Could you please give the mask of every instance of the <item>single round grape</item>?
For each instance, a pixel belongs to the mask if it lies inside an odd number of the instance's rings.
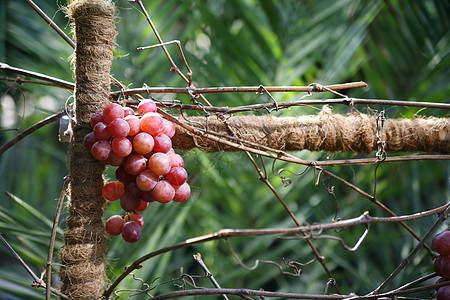
[[[185,183],[188,177],[188,174],[186,170],[182,167],[173,167],[175,168],[171,168],[171,169],[167,175],[167,179],[169,183],[175,186],[180,186]]]
[[[138,209],[140,205],[140,198],[138,197],[133,197],[133,196],[126,193],[120,198],[120,204],[122,208],[123,209],[128,212],[130,212],[134,211]]]
[[[100,161],[106,160],[108,157],[111,151],[111,144],[106,140],[97,140],[99,141],[95,142],[91,149],[91,153],[94,158]]]
[[[154,199],[153,192],[151,191],[145,191],[141,193],[141,197],[140,195],[142,201],[147,202],[153,202],[157,200]]]
[[[129,221],[124,224],[122,232],[122,236],[125,241],[131,243],[137,242],[140,238],[142,233],[142,230],[138,223],[137,223],[133,221]]]
[[[128,116],[129,115],[135,115],[135,113],[133,109],[129,107],[125,107],[123,108],[124,110],[124,117]]]
[[[142,117],[141,122],[141,127],[142,131],[146,132],[154,136],[161,132],[162,128],[163,120],[161,116],[159,114],[150,112],[151,113],[147,113]]]
[[[111,135],[108,129],[108,125],[107,124],[102,122],[99,122],[95,125],[94,130],[94,134],[97,140],[106,140],[110,138],[111,136]]]
[[[136,175],[143,171],[146,167],[146,160],[142,155],[138,154],[132,154],[126,158],[124,165],[127,172],[132,175]]]
[[[165,153],[172,149],[172,142],[170,138],[166,135],[162,133],[158,134],[159,135],[154,136],[154,146],[153,151],[156,152],[160,152]]]
[[[178,187],[175,187],[175,194],[172,200],[176,202],[182,202],[186,201],[189,197],[191,193],[191,190],[189,185],[186,181],[185,183]]]
[[[128,182],[134,182],[136,177],[135,175],[132,175],[126,172],[125,167],[122,165],[121,165],[116,169],[115,174],[115,176],[117,180],[123,182],[123,183]]]
[[[136,210],[140,212],[141,211],[143,211],[148,208],[149,204],[150,203],[143,200],[142,201],[142,196],[141,199],[141,203],[138,209]]]
[[[108,125],[108,130],[110,134],[113,138],[122,137],[127,137],[130,131],[130,127],[129,123],[125,120],[121,118],[117,118]]]
[[[140,154],[145,154],[150,153],[153,149],[155,144],[154,139],[151,135],[145,132],[140,132],[134,137],[133,142],[133,150]]]
[[[140,120],[137,116],[133,115],[129,115],[124,118],[124,120],[129,124],[130,128],[130,132],[127,134],[130,136],[134,136],[140,132],[141,132],[141,129]]]
[[[171,149],[168,149],[170,150],[165,153],[167,155],[175,154],[175,151],[172,147]]]
[[[110,124],[113,121],[118,118],[124,118],[124,110],[122,106],[116,103],[111,103],[107,105],[103,111],[103,117],[104,121],[106,124]]]
[[[124,157],[119,156],[112,150],[109,155],[107,159],[103,161],[102,161],[105,165],[116,166],[120,166],[124,161]]]
[[[440,233],[435,236],[432,240],[432,246],[435,251],[442,255],[449,255],[450,253],[450,231],[447,230]]]
[[[166,203],[170,201],[174,198],[175,193],[175,189],[174,188],[171,184],[164,180],[160,181],[159,181],[153,190],[153,195],[155,200],[161,203]]]
[[[161,153],[154,153],[150,158],[148,164],[149,169],[155,174],[158,175],[165,175],[169,172],[171,168],[171,164],[170,159],[167,154]]]
[[[130,221],[130,220],[136,222],[141,227],[143,227],[144,223],[144,219],[142,215],[141,215],[138,210],[137,212],[131,212],[127,213],[127,214],[124,219],[126,223],[127,222]],[[149,204],[146,202],[145,202],[145,203]]]
[[[123,182],[118,181],[112,181],[104,185],[102,190],[103,196],[106,200],[113,201],[117,200],[123,196],[125,191]]]
[[[163,120],[163,128],[161,132],[162,133],[166,135],[170,138],[172,138],[175,134],[175,128],[174,124],[170,121],[166,120]]]
[[[103,119],[103,114],[102,112],[98,112],[94,114],[93,114],[90,119],[90,124],[93,129],[97,123],[105,121]]]
[[[136,179],[136,183],[137,185],[141,191],[151,191],[156,185],[159,181],[159,176],[154,174],[151,170],[147,169],[139,173],[139,174]]]
[[[178,154],[174,153],[168,155],[170,159],[171,163],[171,167],[184,167],[184,161],[182,157]]]
[[[436,294],[436,299],[439,300],[449,300],[450,298],[450,286],[446,285],[448,286],[444,286],[440,287]]]
[[[450,279],[450,255],[447,255],[443,256],[441,255],[437,257],[434,263],[434,267],[436,274],[437,274],[447,279]]]
[[[119,215],[113,215],[106,221],[105,228],[107,233],[114,236],[121,234],[125,223],[124,219]]]
[[[94,132],[89,132],[91,133],[86,134],[84,138],[83,143],[85,147],[90,152],[93,145],[97,140],[95,137]]]
[[[133,148],[131,143],[128,138],[122,137],[117,137],[119,138],[114,138],[111,144],[112,149],[114,153],[121,157],[125,157],[129,155],[132,152]]]
[[[137,108],[139,114],[142,115],[146,113],[152,112],[156,112],[157,111],[157,107],[155,103],[151,100],[147,99],[140,102]]]
[[[129,196],[136,197],[140,197],[140,195],[142,192],[137,185],[135,181],[131,181],[124,183],[124,185],[125,193],[129,195]]]

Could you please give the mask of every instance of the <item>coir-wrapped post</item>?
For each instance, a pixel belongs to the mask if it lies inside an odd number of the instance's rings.
[[[62,283],[61,292],[75,299],[95,299],[100,298],[105,284],[105,259],[106,239],[104,226],[102,222],[105,201],[102,196],[103,179],[102,174],[104,166],[95,160],[83,145],[84,136],[92,130],[89,123],[91,115],[102,110],[108,103],[108,97],[110,90],[110,70],[116,33],[115,28],[115,9],[113,3],[107,0],[78,0],[70,2],[67,8],[67,14],[72,20],[76,43],[74,58],[74,69],[76,82],[74,108],[75,125],[74,123],[71,171],[70,198],[68,205],[67,227],[64,234],[65,244],[60,253],[60,257],[63,265],[59,273]]]

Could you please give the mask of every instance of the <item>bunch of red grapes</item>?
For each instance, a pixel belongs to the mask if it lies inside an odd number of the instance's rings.
[[[133,109],[114,103],[107,105],[103,111],[92,116],[90,120],[93,131],[85,136],[84,145],[91,153],[94,158],[106,165],[117,166],[115,174],[117,181],[108,182],[103,188],[103,196],[106,200],[113,201],[120,200],[120,205],[126,212],[125,216],[115,215],[107,220],[105,227],[110,236],[122,234],[124,240],[131,243],[140,240],[144,221],[140,212],[146,209],[150,202],[156,201],[162,203],[167,203],[171,201],[184,202],[189,198],[191,192],[190,187],[186,181],[188,176],[184,166],[183,158],[174,152],[171,139],[175,133],[175,127],[173,123],[162,118],[157,112],[156,104],[150,100],[144,100],[137,107],[138,117]]]
[[[440,254],[434,261],[434,269],[437,275],[442,277],[436,282],[441,282],[445,281],[450,280],[450,231],[447,230],[438,234],[433,238],[432,242],[432,246],[434,250]],[[446,285],[439,288],[436,294],[437,300],[450,300],[450,286]]]

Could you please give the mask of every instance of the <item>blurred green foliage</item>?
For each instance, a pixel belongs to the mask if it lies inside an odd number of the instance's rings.
[[[348,91],[351,97],[449,102],[450,30],[450,2],[437,0],[312,1],[276,0],[203,1],[153,0],[144,3],[164,40],[180,40],[191,68],[195,85],[199,87],[255,85],[306,85],[313,82],[328,84],[364,80],[370,87]],[[183,153],[193,193],[189,201],[182,204],[153,204],[144,212],[145,222],[143,236],[138,243],[129,245],[119,238],[110,238],[108,249],[108,277],[112,280],[129,264],[147,253],[189,238],[227,228],[291,227],[295,224],[267,187],[259,180],[254,168],[243,153],[209,153],[194,150]],[[52,221],[66,171],[66,145],[57,141],[58,124],[51,124],[37,131],[0,156],[0,232],[38,275],[44,270],[50,232],[48,223]],[[224,241],[214,241],[167,253],[146,262],[136,274],[150,284],[155,280],[154,294],[179,289],[173,284],[157,284],[180,276],[180,272],[203,275],[203,271],[191,256],[199,252],[222,287],[259,289],[300,293],[323,293],[328,278],[318,261],[303,267],[301,277],[282,275],[274,265],[262,264],[252,272],[241,268],[233,258]],[[377,287],[418,243],[398,224],[372,225],[369,234],[357,251],[349,253],[336,240],[318,239],[313,241],[344,293],[365,294]],[[336,216],[343,219],[358,216],[368,209],[373,216],[389,216],[360,195],[334,180],[323,178],[316,187],[313,170],[297,176],[305,168],[283,162],[274,162],[263,158],[268,177],[300,222],[329,222]],[[0,57],[12,66],[39,72],[66,80],[72,80],[70,57],[73,51],[24,1],[5,0],[0,3],[0,11],[7,16],[0,21],[5,52]],[[117,39],[112,74],[124,84],[137,88],[143,85],[184,87],[185,83],[170,70],[170,66],[161,49],[137,51],[136,47],[156,44],[157,40],[137,6],[122,0],[118,0]],[[443,204],[450,199],[450,166],[447,162],[420,161],[414,162],[383,164],[378,169],[377,198],[399,215],[420,212]],[[72,101],[68,92],[37,85],[18,85],[2,80],[0,84],[1,125],[6,118],[13,118],[12,126],[0,128],[0,145],[16,134]],[[230,238],[230,244],[245,264],[252,265],[256,259],[273,260],[292,272],[284,261],[308,262],[315,257],[304,240],[287,240],[273,236]],[[29,288],[31,279],[4,248],[0,247],[1,257],[8,257],[0,262],[0,299],[43,299],[42,292]],[[328,169],[369,193],[373,192],[375,166],[341,166]],[[394,279],[390,289],[432,272],[432,263],[427,251],[421,250],[410,265]],[[216,106],[237,106],[271,101],[266,95],[244,94],[208,95],[208,100]],[[61,10],[63,3],[52,0],[35,1],[65,32],[70,33],[70,25]],[[445,110],[386,107],[387,118],[408,117],[419,115],[449,116]],[[350,246],[355,244],[365,228],[349,228],[339,232],[326,232],[343,239]],[[302,151],[294,154],[304,159],[328,159],[359,156],[351,153],[313,153]],[[435,216],[407,223],[422,237],[434,222]],[[273,113],[279,116],[315,114],[320,107],[300,107]],[[129,277],[120,284],[121,289],[143,289],[141,283]],[[186,71],[175,45],[167,47],[181,70]],[[301,94],[274,94],[278,101],[296,100]],[[189,98],[181,95],[155,95],[161,99],[176,99],[189,104]],[[287,186],[275,175],[281,168],[293,183]],[[121,211],[118,203],[111,203],[104,218]],[[384,109],[380,106],[356,107],[363,112]],[[207,279],[200,279],[197,286],[213,287]],[[346,113],[350,108],[335,105],[334,111]],[[333,98],[332,94],[319,94],[315,98]],[[60,231],[57,236],[57,248],[63,243]],[[13,112],[6,106],[12,96]],[[335,198],[326,190],[334,186]],[[428,291],[414,296],[428,298]],[[108,169],[106,175],[112,178],[114,169]]]

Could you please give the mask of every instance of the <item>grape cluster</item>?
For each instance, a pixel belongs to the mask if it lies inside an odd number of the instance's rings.
[[[437,275],[442,277],[437,281],[440,282],[450,280],[450,231],[447,230],[440,233],[435,236],[432,241],[432,246],[434,250],[440,254],[434,261],[434,269]],[[437,300],[446,300],[450,299],[450,286],[443,286],[438,289],[436,294]]]
[[[150,100],[144,100],[137,107],[138,116],[133,109],[114,103],[108,104],[103,111],[92,115],[90,121],[93,131],[87,134],[84,139],[84,145],[91,153],[94,158],[106,165],[117,166],[115,173],[117,181],[108,182],[103,188],[103,197],[109,201],[115,201],[120,199],[120,205],[126,212],[125,216],[115,215],[107,220],[105,227],[110,236],[122,234],[124,240],[131,243],[139,240],[144,222],[141,212],[147,208],[150,202],[156,201],[162,203],[167,203],[171,201],[184,202],[189,198],[191,191],[187,179],[188,175],[184,167],[184,159],[173,151],[171,138],[175,135],[175,127],[173,123],[162,118],[157,112],[156,104]]]

